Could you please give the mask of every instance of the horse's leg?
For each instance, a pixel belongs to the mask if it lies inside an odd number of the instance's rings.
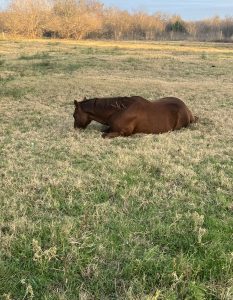
[[[108,133],[103,133],[102,136],[104,138],[114,138],[120,136],[120,133],[118,132],[106,132]]]
[[[114,138],[120,136],[129,136],[133,134],[134,126],[133,122],[132,121],[129,123],[123,123],[115,125],[114,123],[111,127],[110,126],[109,132],[103,133],[102,136],[104,138]]]
[[[105,138],[113,138],[119,136],[128,136],[132,135],[135,127],[135,116],[129,113],[129,110],[125,109],[127,110],[116,113],[118,114],[113,115],[112,119],[109,121],[110,129],[109,127],[109,132],[103,134],[102,137]]]
[[[198,117],[192,114],[190,110],[188,108],[188,111],[190,119],[190,123],[196,123],[198,121]]]
[[[124,136],[124,137],[132,135],[133,132],[134,131],[129,128],[127,128],[117,131],[115,131],[104,133],[102,135],[103,138],[114,138],[120,136]]]

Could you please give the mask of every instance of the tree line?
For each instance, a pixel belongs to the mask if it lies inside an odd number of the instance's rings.
[[[223,19],[216,17],[199,21],[184,21],[181,17],[176,15],[172,16],[161,13],[150,15],[144,12],[140,11],[133,13],[110,7],[106,7],[100,2],[96,0],[11,0],[9,5],[4,11],[0,12],[0,30],[3,34],[18,35],[31,38],[44,37],[50,38],[85,39],[101,39],[132,40],[136,39],[147,40],[177,40],[186,39],[204,41],[233,41],[233,17],[226,17]]]

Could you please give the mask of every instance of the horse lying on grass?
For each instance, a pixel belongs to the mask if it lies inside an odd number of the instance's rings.
[[[88,99],[84,98],[84,100],[80,102],[74,100],[75,110],[73,115],[74,119],[74,128],[81,128],[85,129],[90,122],[94,120],[109,127],[101,136],[105,138],[113,138],[119,136],[129,136],[136,133],[157,134],[180,129],[187,126],[192,123],[196,122],[198,118],[194,116],[182,100],[174,97],[168,97],[160,99],[156,101],[150,101],[138,96],[134,96],[130,97],[98,98]]]

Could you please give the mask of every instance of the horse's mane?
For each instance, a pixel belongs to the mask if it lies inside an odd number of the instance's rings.
[[[121,110],[126,108],[126,107],[134,102],[139,99],[143,99],[142,97],[136,96],[132,96],[130,97],[120,97],[102,98],[98,98],[84,99],[84,100],[80,102],[82,108],[89,111],[93,111],[95,109],[102,109],[102,110],[106,109],[110,109]]]

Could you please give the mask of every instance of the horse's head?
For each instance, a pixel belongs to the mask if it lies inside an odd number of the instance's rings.
[[[74,118],[74,127],[75,129],[80,128],[85,129],[87,126],[91,121],[91,120],[88,114],[84,111],[83,110],[81,106],[80,102],[79,102],[75,100],[74,101],[75,108],[73,116]]]

